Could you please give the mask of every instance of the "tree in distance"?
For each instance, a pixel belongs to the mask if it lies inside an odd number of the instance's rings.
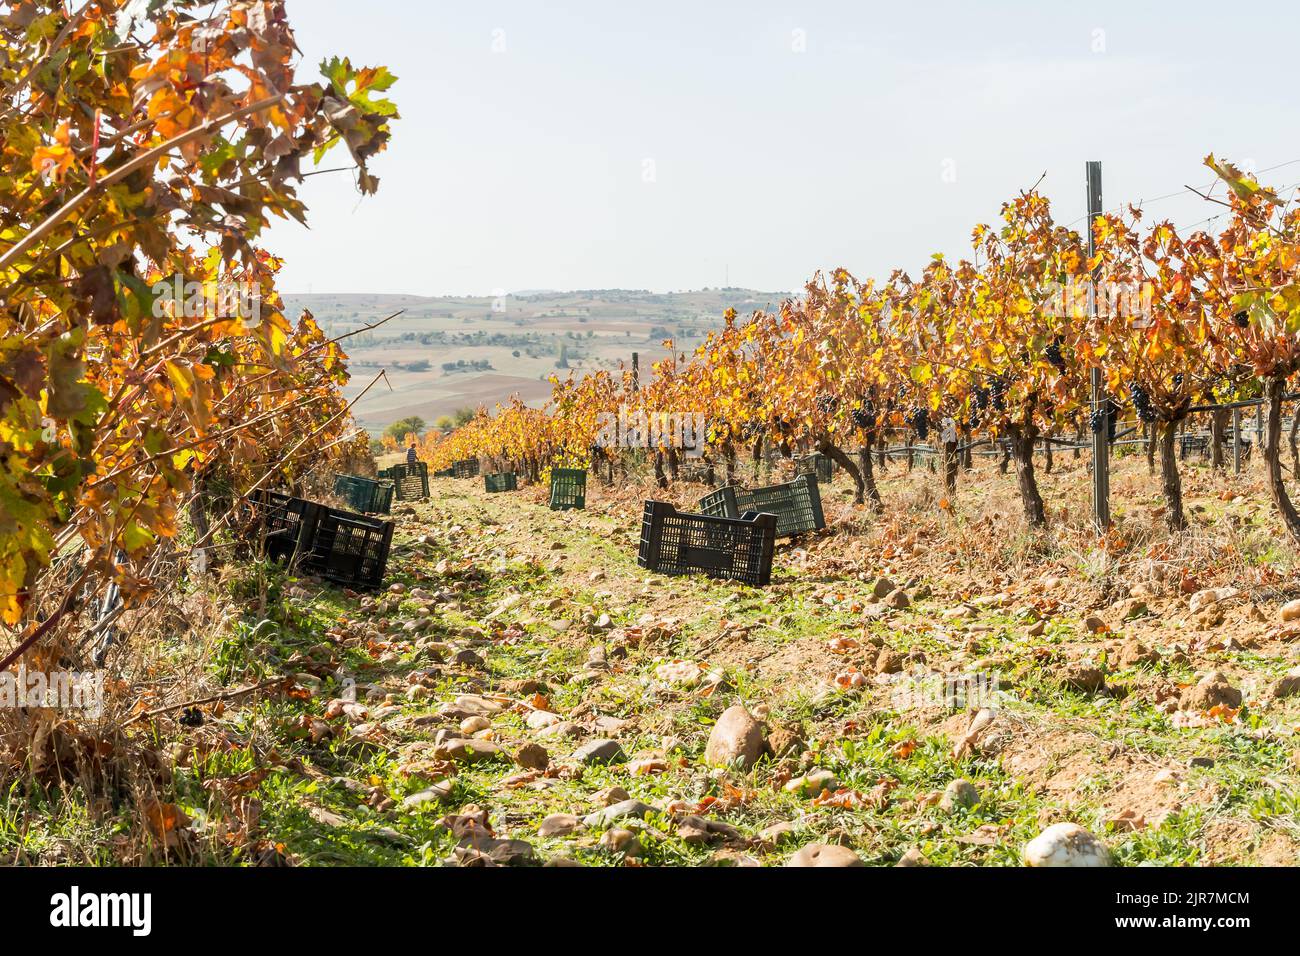
[[[392,423],[386,427],[384,434],[391,436],[398,442],[403,441],[408,434],[419,435],[424,431],[426,424],[420,416],[411,416]]]

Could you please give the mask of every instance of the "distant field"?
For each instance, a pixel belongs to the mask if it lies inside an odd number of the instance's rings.
[[[417,415],[430,422],[464,407],[493,406],[516,394],[529,405],[540,405],[552,394],[547,376],[566,373],[556,365],[564,358],[570,369],[617,368],[638,352],[644,366],[667,355],[662,342],[671,337],[679,350],[691,351],[710,330],[718,327],[728,306],[745,315],[757,309],[775,309],[788,294],[737,289],[710,289],[677,293],[612,290],[564,293],[538,292],[502,297],[431,297],[373,294],[291,294],[284,297],[291,319],[306,307],[332,336],[358,331],[402,309],[404,313],[375,329],[355,334],[345,340],[353,379],[345,394],[354,399],[382,371],[386,380],[377,382],[355,407],[359,424],[376,433],[397,419]]]
[[[371,399],[368,395],[359,406],[359,420],[367,427],[373,428],[401,418],[417,415],[430,422],[464,407],[476,407],[482,404],[491,407],[515,394],[530,405],[539,405],[550,397],[552,388],[547,382],[513,376],[494,374],[455,376],[441,376],[436,373],[421,375],[398,376],[397,382],[408,383],[390,393],[380,383],[378,397]],[[348,390],[355,395],[361,389],[354,386]]]

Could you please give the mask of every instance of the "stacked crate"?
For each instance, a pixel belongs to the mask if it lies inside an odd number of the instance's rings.
[[[414,462],[395,465],[379,472],[379,477],[392,482],[394,486],[395,496],[398,501],[424,500],[430,496],[429,476],[427,462]]]

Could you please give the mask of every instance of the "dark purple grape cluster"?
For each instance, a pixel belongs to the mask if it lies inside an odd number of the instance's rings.
[[[825,416],[829,416],[833,415],[838,407],[838,397],[827,395],[823,395],[816,398],[816,406],[819,412]]]
[[[997,411],[1004,411],[1006,407],[1006,396],[1008,389],[1008,383],[1005,377],[1001,376],[997,376],[989,379],[989,390],[990,402],[993,408]]]
[[[1046,347],[1045,352],[1045,356],[1050,364],[1054,366],[1057,370],[1063,372],[1066,368],[1066,362],[1062,353],[1061,346],[1061,340],[1059,337]]]
[[[1130,383],[1129,389],[1134,407],[1140,421],[1149,424],[1155,422],[1157,418],[1155,410],[1151,403],[1150,398],[1143,387],[1137,383]]]
[[[851,419],[855,427],[862,430],[869,430],[874,427],[876,420],[876,415],[873,402],[869,399],[863,399],[850,412]]]
[[[1105,403],[1091,412],[1089,418],[1089,425],[1093,434],[1099,434],[1105,429],[1108,442],[1114,442],[1116,436],[1120,407],[1113,399],[1108,399]]]
[[[909,423],[915,431],[919,439],[924,441],[928,435],[929,425],[929,417],[925,408],[919,407],[914,407],[910,412],[907,419]]]
[[[1233,318],[1234,324],[1241,329],[1246,329],[1249,325],[1249,317],[1247,311],[1242,311],[1235,314]]]

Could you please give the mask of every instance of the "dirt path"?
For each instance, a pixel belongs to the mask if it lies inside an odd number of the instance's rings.
[[[594,488],[587,512],[551,512],[537,490],[487,496],[477,483],[437,481],[434,500],[400,511],[388,592],[368,598],[306,583],[286,585],[279,597],[286,613],[271,650],[296,671],[302,699],[259,703],[242,716],[250,745],[276,749],[280,767],[257,786],[259,851],[300,863],[680,865],[781,865],[807,844],[844,846],[865,863],[1019,864],[1023,845],[1054,821],[1078,822],[1108,844],[1117,862],[1293,862],[1300,832],[1293,702],[1272,698],[1272,687],[1294,661],[1272,618],[1243,595],[1223,595],[1216,625],[1189,613],[1185,596],[1150,597],[1092,608],[1076,576],[1005,577],[975,589],[959,553],[937,562],[923,527],[846,534],[854,513],[832,498],[835,532],[781,547],[773,586],[759,591],[707,579],[651,576],[635,565],[638,510]],[[765,724],[750,740],[764,755],[723,768],[705,755],[718,716],[736,704]],[[212,791],[215,768],[190,762],[194,789]],[[1213,669],[1243,700],[1198,680]],[[257,643],[242,648],[250,662],[268,649]],[[972,678],[996,677],[996,693]],[[1086,614],[1105,621],[1090,634]]]

